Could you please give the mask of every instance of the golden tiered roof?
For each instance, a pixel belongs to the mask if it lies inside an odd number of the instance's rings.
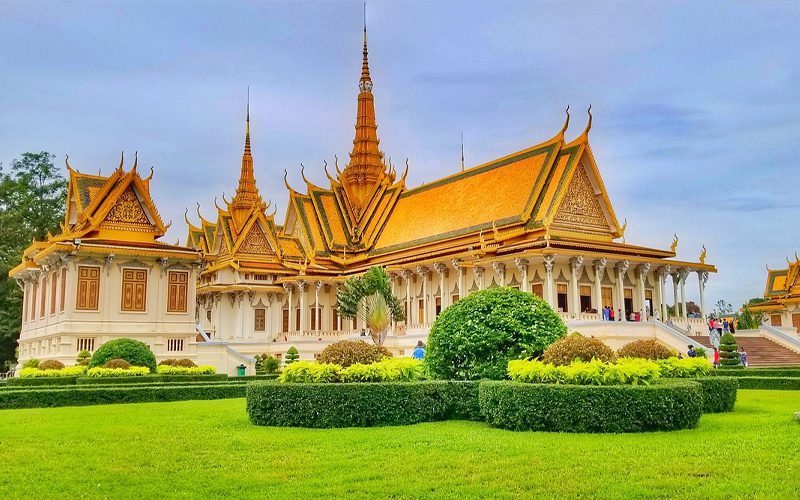
[[[154,171],[144,179],[138,173],[138,154],[130,171],[123,170],[124,158],[123,154],[118,167],[108,176],[84,174],[72,168],[67,157],[66,164],[69,174],[65,220],[58,235],[51,235],[44,241],[32,243],[24,252],[22,263],[10,271],[11,277],[28,268],[35,268],[48,256],[58,252],[70,252],[77,250],[102,254],[167,257],[186,259],[198,259],[199,253],[192,248],[162,243],[157,240],[166,233],[169,226],[164,224],[150,195],[150,182]]]
[[[753,311],[765,311],[778,310],[782,309],[785,304],[800,302],[800,260],[796,256],[794,262],[787,260],[788,267],[785,269],[779,269],[775,270],[767,269],[767,279],[764,294],[765,302],[749,306]]]
[[[592,118],[590,107],[588,125],[578,137],[568,143],[564,138],[569,125],[569,109],[561,130],[551,139],[506,156],[409,190],[405,183],[408,167],[398,181],[395,168],[384,160],[384,154],[379,148],[372,79],[369,70],[366,29],[365,33],[353,146],[347,165],[342,170],[335,159],[335,176],[330,175],[326,162],[322,169],[331,187],[320,187],[307,179],[304,167],[301,171],[306,189],[296,190],[283,178],[290,197],[284,224],[278,227],[264,212],[254,180],[248,133],[237,195],[245,193],[247,202],[238,202],[239,216],[235,215],[236,197],[227,210],[219,209],[219,216],[211,237],[204,221],[200,227],[190,225],[188,244],[208,253],[217,269],[224,261],[235,262],[242,247],[235,242],[245,232],[252,217],[260,217],[266,243],[261,251],[250,256],[250,261],[286,270],[287,274],[335,275],[360,271],[371,265],[397,265],[451,257],[481,259],[506,253],[544,253],[553,251],[618,255],[635,262],[675,257],[675,251],[640,247],[616,241],[624,234],[613,209],[589,145]],[[714,270],[714,266],[691,262],[692,268]]]

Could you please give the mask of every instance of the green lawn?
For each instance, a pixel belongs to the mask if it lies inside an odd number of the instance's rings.
[[[115,498],[192,497],[271,498],[348,496],[377,498],[392,497],[501,497],[708,498],[800,498],[800,424],[793,420],[793,412],[800,411],[800,391],[741,391],[734,413],[703,416],[697,430],[630,435],[579,435],[501,431],[474,422],[447,422],[372,429],[309,430],[254,427],[247,421],[244,399],[0,411],[0,499],[99,497]]]

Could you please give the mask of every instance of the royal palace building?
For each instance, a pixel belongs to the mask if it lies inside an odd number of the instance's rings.
[[[704,287],[710,273],[717,270],[701,256],[696,263],[676,260],[677,237],[668,250],[628,244],[609,198],[589,143],[593,116],[576,138],[566,140],[570,115],[553,137],[495,160],[416,187],[407,186],[408,161],[400,170],[380,150],[365,31],[352,152],[342,166],[337,159],[309,176],[326,180],[315,185],[302,170],[304,186],[292,186],[283,178],[290,199],[282,221],[257,186],[250,137],[249,104],[240,174],[234,197],[217,206],[213,216],[189,221],[185,247],[157,242],[166,230],[149,195],[149,179],[119,167],[110,177],[90,176],[71,170],[67,214],[62,233],[31,245],[25,252],[23,263],[11,272],[26,292],[19,358],[58,356],[72,358],[81,348],[91,350],[109,338],[128,336],[145,340],[160,357],[190,357],[229,372],[240,362],[252,367],[252,355],[266,352],[281,357],[293,345],[308,360],[336,339],[363,335],[364,325],[337,315],[336,289],[347,279],[377,265],[388,269],[396,295],[405,303],[406,322],[392,325],[385,344],[399,356],[408,353],[444,308],[475,291],[505,285],[541,296],[572,325],[615,337],[599,312],[604,306],[615,309],[615,332],[625,331],[618,339],[655,335],[651,325],[673,332],[672,344],[679,348],[689,330],[704,330],[704,318],[686,318],[687,286],[699,292],[701,309],[705,317]]]

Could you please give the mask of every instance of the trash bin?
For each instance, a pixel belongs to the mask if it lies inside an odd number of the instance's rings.
[[[246,372],[246,366],[243,364],[242,364],[237,367],[237,374],[240,378],[241,377],[245,376]]]

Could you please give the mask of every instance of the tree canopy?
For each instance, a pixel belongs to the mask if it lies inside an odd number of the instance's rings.
[[[393,295],[391,284],[388,274],[381,267],[372,267],[364,275],[352,277],[343,284],[337,295],[339,315],[344,318],[359,318],[364,321],[375,343],[381,345],[385,339],[386,331],[391,321],[403,321],[405,317],[402,302]]]
[[[49,232],[56,233],[64,216],[67,181],[52,163],[53,155],[43,151],[38,153],[25,153],[11,162],[9,170],[0,165],[0,370],[5,369],[16,359],[15,349],[20,330],[22,293],[18,285],[8,276],[8,272],[20,262],[23,250],[34,240],[43,240]]]

